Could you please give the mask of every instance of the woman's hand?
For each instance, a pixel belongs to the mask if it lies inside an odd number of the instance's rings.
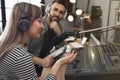
[[[59,62],[61,62],[61,64],[68,64],[73,61],[77,54],[77,53],[74,52],[76,51],[74,51],[66,53],[65,57],[60,58],[58,61]]]
[[[73,61],[75,58],[77,54],[77,53],[73,51],[71,52],[66,53],[66,55],[58,60],[53,66],[51,70],[51,74],[55,75],[56,76],[62,65],[67,64]]]

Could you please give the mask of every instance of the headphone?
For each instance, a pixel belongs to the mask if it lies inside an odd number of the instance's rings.
[[[46,15],[50,13],[51,7],[53,3],[51,2],[46,6],[45,13]],[[66,10],[63,18],[64,20],[67,16],[67,12]]]
[[[20,18],[18,22],[18,27],[20,31],[27,31],[28,30],[30,26],[30,22],[29,21],[25,15],[25,4],[26,3],[22,2],[19,4],[20,12]]]

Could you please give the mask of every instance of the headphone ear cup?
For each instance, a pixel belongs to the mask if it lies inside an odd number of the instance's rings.
[[[30,25],[30,24],[29,20],[25,19],[20,19],[22,20],[19,20],[18,24],[18,28],[22,31],[27,31],[29,29]]]
[[[50,3],[46,6],[45,12],[46,16],[49,12],[50,13],[52,2]]]
[[[26,3],[22,2],[19,4],[20,12],[20,18],[17,25],[19,30],[22,31],[27,31],[28,30],[30,26],[30,22],[29,21],[25,15],[25,4]]]

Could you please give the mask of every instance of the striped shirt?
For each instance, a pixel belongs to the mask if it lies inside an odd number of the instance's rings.
[[[33,56],[27,51],[26,47],[23,47],[19,45],[9,51],[8,54],[7,53],[4,57],[0,58],[0,80],[38,80],[38,79],[35,69],[34,64],[32,60],[33,60],[32,58]],[[46,79],[44,80],[56,80],[56,77],[54,75],[50,74],[46,77]]]

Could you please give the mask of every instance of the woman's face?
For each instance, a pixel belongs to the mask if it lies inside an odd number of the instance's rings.
[[[42,22],[42,18],[40,18],[42,17],[38,18],[34,21],[33,21],[32,25],[31,25],[29,30],[28,31],[30,37],[33,38],[39,38],[41,34],[40,35],[42,28],[43,30],[43,26],[44,27]]]

